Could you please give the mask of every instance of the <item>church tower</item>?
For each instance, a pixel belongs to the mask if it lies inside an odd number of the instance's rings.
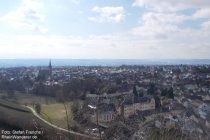
[[[49,76],[51,80],[52,78],[52,68],[51,59],[50,59],[48,68],[49,70]]]

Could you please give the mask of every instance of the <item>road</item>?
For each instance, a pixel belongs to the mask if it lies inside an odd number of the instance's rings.
[[[99,140],[99,138],[84,134],[76,132],[62,128],[52,124],[44,119],[38,114],[37,113],[32,107],[26,106],[24,107],[28,107],[26,108],[30,109],[34,116],[35,116],[39,119],[41,120],[48,125],[58,130],[63,131],[69,133],[73,135],[80,136],[86,138],[95,140]]]

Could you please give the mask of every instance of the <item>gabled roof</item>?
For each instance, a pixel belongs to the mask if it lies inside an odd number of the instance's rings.
[[[141,103],[150,102],[151,100],[151,98],[149,97],[136,97],[134,100],[135,103]]]
[[[98,108],[100,112],[105,112],[112,111],[116,111],[115,105],[114,104],[110,104],[103,103],[99,104]]]

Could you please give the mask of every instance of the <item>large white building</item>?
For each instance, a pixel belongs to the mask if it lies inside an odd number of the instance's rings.
[[[123,115],[126,119],[127,118],[130,116],[135,114],[139,111],[144,111],[155,110],[155,100],[153,98],[147,97],[141,97],[134,101],[126,102],[120,107],[118,109],[118,113]]]
[[[111,121],[115,119],[117,111],[116,113],[116,110],[114,104],[109,104],[103,103],[99,105],[98,104],[98,108],[95,108],[94,111],[93,115],[91,117],[92,122],[95,122],[96,124],[97,120],[98,118],[98,122],[101,123],[106,123]]]

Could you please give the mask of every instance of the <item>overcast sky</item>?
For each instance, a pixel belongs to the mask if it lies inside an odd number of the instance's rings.
[[[113,59],[143,59],[147,58],[151,59],[162,58],[160,59],[175,58],[188,58],[192,59],[199,58],[210,58],[210,0],[0,0],[0,58],[67,58],[88,59],[93,58],[102,59],[106,58]]]

